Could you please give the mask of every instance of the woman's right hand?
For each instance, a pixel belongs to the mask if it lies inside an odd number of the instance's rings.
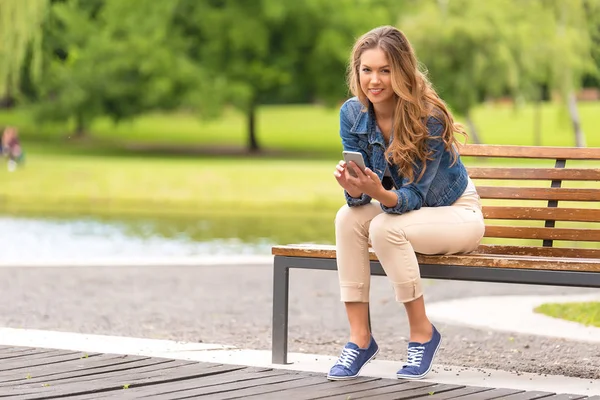
[[[360,197],[363,193],[359,189],[348,181],[349,173],[347,169],[347,164],[345,161],[341,160],[337,165],[334,172],[334,176],[341,187],[346,190],[346,191],[351,197],[356,198]]]

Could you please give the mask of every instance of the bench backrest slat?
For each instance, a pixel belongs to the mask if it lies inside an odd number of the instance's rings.
[[[600,229],[587,229],[583,230],[574,228],[564,228],[526,227],[500,226],[490,225],[486,227],[486,237],[512,238],[523,239],[537,239],[558,240],[585,241],[600,242]]]
[[[461,145],[459,151],[462,156],[491,157],[514,158],[552,159],[589,160],[600,160],[600,148],[584,148],[562,147],[521,146],[497,145],[468,145]]]
[[[531,200],[555,200],[578,201],[592,201],[596,202],[600,201],[600,191],[596,189],[578,189],[556,188],[537,188],[515,187],[499,187],[477,186],[478,192],[482,198],[495,199],[508,199]]]
[[[585,257],[600,259],[600,162],[600,148],[584,148],[484,145],[462,145],[459,149],[467,166],[470,177],[474,180],[483,204],[483,211],[486,222],[485,238],[481,250],[501,254],[507,254],[540,256]],[[577,160],[571,169],[572,160]],[[490,159],[498,158],[499,162]]]
[[[524,220],[555,220],[564,221],[587,222],[596,222],[600,221],[600,209],[572,208],[546,207],[517,207],[495,206],[486,206],[484,209],[484,217],[487,219],[501,219]]]
[[[508,168],[468,167],[470,178],[479,179],[496,179],[519,180],[559,180],[582,181],[590,181],[595,180],[600,181],[600,169],[570,169],[548,168]]]

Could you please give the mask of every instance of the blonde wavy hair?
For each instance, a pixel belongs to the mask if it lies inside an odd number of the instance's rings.
[[[454,134],[458,133],[467,138],[466,131],[461,124],[454,122],[452,114],[433,88],[425,73],[421,71],[414,50],[405,35],[393,26],[382,26],[365,33],[356,42],[352,51],[347,74],[348,86],[353,95],[359,99],[368,112],[372,112],[372,106],[365,93],[361,90],[359,71],[362,55],[366,50],[378,48],[385,53],[391,68],[391,81],[396,100],[393,121],[393,140],[389,150],[390,155],[389,160],[398,166],[401,174],[411,182],[415,179],[414,170],[420,160],[423,166],[417,181],[423,176],[426,168],[426,161],[432,159],[432,153],[427,144],[429,135],[426,123],[429,116],[434,116],[441,121],[444,129],[441,135],[445,148],[453,154],[453,164],[457,159],[457,155],[452,146],[460,144]]]

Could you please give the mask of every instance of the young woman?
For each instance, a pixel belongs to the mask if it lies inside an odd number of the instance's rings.
[[[344,150],[362,153],[366,167],[363,171],[353,162],[338,164],[333,175],[344,190],[347,203],[337,213],[335,222],[337,261],[341,298],[345,305],[350,327],[350,337],[339,358],[328,374],[328,379],[339,380],[357,378],[363,366],[375,357],[379,349],[369,329],[368,318],[370,275],[368,252],[370,243],[393,286],[397,302],[404,304],[410,326],[407,361],[397,373],[398,378],[420,379],[430,371],[434,357],[440,346],[441,336],[426,315],[419,269],[415,253],[432,254],[451,254],[471,251],[477,248],[484,233],[484,226],[479,197],[456,150],[455,132],[466,136],[461,125],[455,123],[450,112],[419,68],[415,54],[405,35],[395,27],[385,26],[371,30],[358,39],[353,48],[348,73],[348,85],[354,97],[344,103],[340,111],[340,133]],[[355,177],[350,174],[350,169],[356,173]]]

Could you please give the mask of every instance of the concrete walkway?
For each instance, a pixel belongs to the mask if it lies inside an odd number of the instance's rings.
[[[600,302],[600,292],[586,295],[556,296],[505,296],[471,297],[427,304],[427,313],[432,320],[472,327],[566,339],[600,343],[600,327],[586,326],[578,323],[550,317],[532,311],[538,306],[547,303],[588,302]]]

